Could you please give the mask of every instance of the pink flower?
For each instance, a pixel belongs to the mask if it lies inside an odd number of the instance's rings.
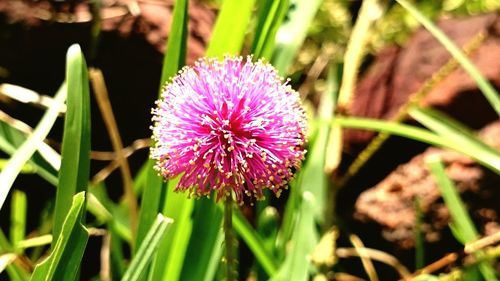
[[[262,190],[267,187],[279,195],[293,176],[293,170],[299,168],[305,152],[302,147],[304,143],[306,122],[305,115],[298,93],[279,77],[275,69],[271,65],[261,61],[253,62],[250,56],[245,60],[241,57],[225,57],[223,61],[215,59],[202,59],[196,62],[194,67],[185,67],[164,88],[161,98],[157,103],[157,108],[152,111],[154,124],[152,128],[155,145],[151,150],[151,157],[157,161],[156,168],[164,178],[169,179],[182,174],[175,191],[187,190],[192,196],[209,195],[214,190],[218,199],[227,196],[233,191],[238,202],[242,202],[244,194],[259,199],[263,198]]]

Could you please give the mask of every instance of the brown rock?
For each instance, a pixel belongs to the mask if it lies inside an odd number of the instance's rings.
[[[402,47],[388,47],[377,55],[373,64],[358,84],[350,113],[355,116],[390,119],[407,100],[409,96],[420,88],[424,82],[428,79],[449,60],[451,56],[429,32],[422,28]],[[483,96],[477,89],[475,83],[464,70],[458,69],[436,86],[424,101],[424,104],[438,108],[471,127],[477,129],[496,119],[496,115]],[[500,36],[499,28],[500,24],[500,14],[488,14],[469,18],[447,19],[438,22],[438,26],[459,46],[463,46],[481,31],[488,34],[486,41],[469,57],[485,77],[491,81],[496,87],[500,88]],[[372,137],[373,133],[356,130],[348,130],[345,136],[345,143],[354,147],[366,144]]]

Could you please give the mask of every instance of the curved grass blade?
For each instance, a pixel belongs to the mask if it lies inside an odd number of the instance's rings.
[[[38,146],[43,142],[56,120],[61,107],[53,106],[47,110],[32,134],[26,140],[14,153],[5,167],[0,173],[0,209],[1,209],[14,182],[17,176],[25,164],[33,155],[36,151]],[[54,99],[54,104],[58,104],[62,105],[66,97],[66,91],[60,90],[56,95]]]
[[[318,235],[316,230],[314,205],[316,204],[314,197],[311,193],[306,191],[302,195],[300,206],[300,214],[298,218],[294,233],[290,242],[291,246],[290,250],[287,254],[285,259],[278,271],[270,280],[273,281],[285,281],[289,280],[296,281],[304,281],[309,280],[309,273],[311,265],[311,261],[309,257],[312,253],[318,241]]]
[[[216,203],[212,199],[206,198],[201,198],[196,201],[194,208],[192,217],[193,223],[193,227],[184,259],[181,261],[184,265],[181,272],[179,280],[202,280],[206,279],[207,270],[212,260],[212,256],[218,256],[214,254],[221,245],[216,243],[221,232],[220,224],[216,223],[222,221],[222,213],[220,209],[216,207]],[[213,226],[215,221],[216,227]]]
[[[68,49],[66,67],[66,77],[68,93],[67,100],[67,110],[64,125],[64,132],[62,144],[62,151],[61,155],[62,159],[59,177],[59,181],[55,204],[53,233],[54,241],[58,241],[59,236],[67,213],[70,208],[73,196],[80,191],[86,191],[88,183],[90,163],[90,103],[88,73],[85,61],[83,55],[79,46],[75,44]]]
[[[437,184],[445,203],[451,214],[453,224],[453,228],[458,233],[462,240],[463,244],[476,240],[479,236],[470,216],[453,183],[446,174],[444,166],[439,156],[437,155],[432,155],[426,159],[430,169],[436,180]],[[488,281],[493,281],[497,280],[495,276],[495,271],[487,261],[484,261],[479,264],[479,270],[483,276]],[[476,252],[475,256],[479,259],[484,256],[484,252]],[[475,281],[480,278],[474,278]]]
[[[274,259],[272,255],[267,251],[261,238],[256,232],[247,220],[238,209],[235,209],[233,215],[233,224],[236,231],[254,254],[257,260],[262,267],[269,276],[273,276],[277,271],[278,268]]]
[[[142,207],[139,213],[139,221],[136,239],[136,248],[139,248],[148,230],[151,226],[163,206],[167,191],[167,187],[163,180],[153,168],[154,162],[152,161],[146,161],[146,167],[147,171],[145,187],[143,190],[142,201]]]
[[[131,263],[129,267],[121,280],[124,281],[136,281],[140,279],[145,270],[147,266],[151,261],[154,254],[155,253],[162,238],[168,229],[169,225],[173,222],[173,220],[165,217],[160,214],[158,214],[156,219],[149,230]]]
[[[155,162],[149,159],[146,165],[148,168],[146,179],[146,184],[143,190],[143,195],[139,218],[138,231],[136,242],[137,247],[140,247],[146,229],[150,227],[153,222],[153,214],[161,213],[166,214],[176,221],[171,230],[171,235],[165,236],[159,244],[157,254],[150,267],[149,273],[143,275],[150,280],[166,280],[170,268],[177,267],[177,271],[180,272],[181,263],[170,256],[173,244],[176,238],[181,239],[177,236],[185,235],[189,236],[191,229],[191,223],[189,218],[193,203],[186,198],[182,196],[173,195],[173,187],[170,181],[168,186],[153,168]],[[168,78],[174,76],[177,72],[185,63],[187,35],[188,29],[187,23],[188,15],[188,0],[180,0],[175,3],[171,27],[171,33],[168,39],[166,52],[164,57],[160,87],[160,97],[161,95],[161,87],[167,82]],[[186,250],[181,247],[187,243],[175,243],[179,247],[176,252],[182,256]],[[176,185],[176,180],[172,182]],[[186,236],[183,241],[187,241]],[[173,276],[171,280],[176,280]]]
[[[348,118],[337,116],[332,122],[339,124],[343,127],[348,128],[364,129],[377,131],[402,136],[433,145],[454,150],[470,157],[476,160],[492,170],[497,173],[500,173],[500,167],[493,166],[488,163],[491,161],[490,157],[495,157],[494,162],[496,163],[500,157],[492,155],[488,155],[488,158],[484,158],[484,154],[477,155],[465,148],[459,143],[439,135],[433,133],[427,130],[413,126],[378,120],[374,119],[356,118]]]
[[[484,164],[496,170],[500,170],[500,153],[487,145],[480,140],[467,128],[463,125],[449,117],[435,110],[429,108],[425,109],[415,107],[408,113],[417,121],[437,134],[448,139],[453,142],[458,146],[461,146],[463,150],[467,150],[469,154],[474,154],[478,158],[482,159],[486,162]]]
[[[305,40],[309,26],[319,8],[319,7],[323,0],[298,0],[294,2],[293,9],[288,10],[288,16],[289,20],[282,25],[277,32],[276,39],[276,44],[272,60],[272,64],[276,67],[280,74],[284,75],[291,64],[304,40]]]
[[[187,27],[188,13],[188,0],[176,0],[174,9],[171,28],[165,53],[160,86],[160,89],[169,78],[175,75],[178,70],[185,64],[186,53],[187,35],[188,31]]]
[[[148,280],[154,281],[159,280],[179,280],[178,278],[182,269],[190,236],[193,228],[193,221],[191,217],[194,201],[190,199],[183,193],[178,193],[173,190],[177,184],[178,180],[172,180],[168,182],[166,201],[163,207],[162,213],[167,215],[175,221],[171,228],[170,235],[164,237],[160,243],[156,257],[153,262]]]
[[[251,53],[257,58],[263,57],[270,61],[275,44],[275,40],[276,34],[284,19],[290,5],[290,0],[262,0],[259,9],[257,26],[251,49]]]
[[[500,116],[500,96],[494,88],[467,57],[460,48],[459,48],[447,37],[445,33],[441,30],[412,5],[411,3],[406,0],[395,0],[401,5],[427,29],[448,51],[460,64],[469,75],[474,79],[486,98],[499,116]]]
[[[72,203],[64,219],[60,234],[54,244],[52,253],[47,259],[37,265],[30,280],[35,281],[65,280],[66,281],[77,280],[81,260],[83,256],[89,235],[87,229],[82,225],[82,221],[85,211],[85,192],[80,192],[73,197]]]

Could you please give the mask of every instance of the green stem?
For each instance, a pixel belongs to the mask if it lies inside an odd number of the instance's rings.
[[[231,195],[227,195],[225,199],[224,206],[224,223],[223,227],[225,236],[225,251],[226,273],[226,281],[236,281],[236,273],[234,251],[235,239],[232,227],[232,199]]]

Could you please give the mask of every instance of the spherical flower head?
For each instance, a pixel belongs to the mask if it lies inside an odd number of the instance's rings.
[[[293,176],[293,171],[299,168],[305,153],[303,149],[306,124],[305,114],[298,94],[282,79],[271,65],[262,61],[252,62],[252,57],[225,57],[222,61],[210,58],[197,61],[193,67],[185,67],[164,87],[161,97],[153,111],[153,137],[155,144],[151,151],[151,157],[156,160],[156,168],[164,178],[169,179],[182,174],[175,191],[187,191],[193,196],[209,195],[214,191],[218,200],[234,192],[237,201],[241,203],[245,194],[262,200],[264,188],[269,188],[278,195]]]

